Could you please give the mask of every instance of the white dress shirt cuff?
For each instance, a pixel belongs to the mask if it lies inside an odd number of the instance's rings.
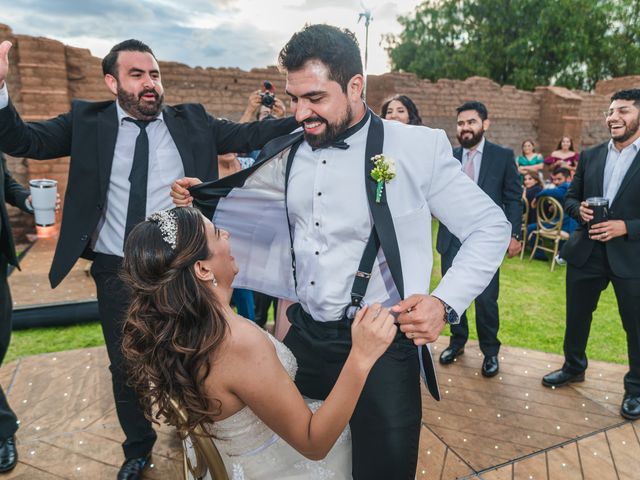
[[[9,97],[7,85],[6,80],[3,87],[0,90],[0,109],[2,109],[8,106],[9,102]]]

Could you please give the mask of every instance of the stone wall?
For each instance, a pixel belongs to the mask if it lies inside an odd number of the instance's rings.
[[[595,93],[578,92],[556,87],[538,87],[534,92],[522,91],[510,86],[501,86],[486,78],[472,77],[463,81],[442,79],[436,82],[418,79],[414,74],[389,73],[382,75],[369,75],[366,95],[369,105],[378,113],[385,98],[398,93],[408,94],[415,101],[427,126],[445,129],[453,145],[457,143],[455,137],[455,107],[468,100],[481,100],[489,109],[491,126],[487,136],[490,140],[513,148],[517,155],[523,139],[533,139],[538,145],[538,150],[546,155],[552,151],[562,135],[570,135],[579,149],[604,141],[607,137],[601,112],[607,108],[611,91],[640,85],[640,77],[627,77],[599,82]],[[10,39],[14,45],[10,54],[10,73],[7,81],[12,101],[26,120],[42,120],[66,112],[72,99],[105,100],[113,98],[104,84],[100,59],[92,56],[89,50],[67,46],[55,40],[14,34],[8,26],[0,24],[0,41]],[[180,63],[160,61],[167,103],[201,102],[211,114],[233,120],[239,119],[246,106],[248,93],[261,87],[262,81],[268,79],[275,85],[277,96],[284,97],[285,78],[275,67],[254,69],[248,72],[233,68],[192,68]],[[8,163],[17,180],[25,185],[30,178],[47,177],[59,180],[59,191],[65,195],[69,158],[44,161],[8,157]],[[33,230],[32,218],[11,207],[10,213],[16,236],[21,242],[25,233]]]

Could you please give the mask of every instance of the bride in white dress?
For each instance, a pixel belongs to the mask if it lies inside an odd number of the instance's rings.
[[[124,327],[123,349],[130,366],[131,379],[136,386],[146,413],[156,412],[184,432],[201,423],[211,435],[224,459],[230,478],[234,480],[279,479],[351,479],[351,443],[347,426],[371,368],[390,344],[396,332],[393,316],[378,304],[361,310],[352,324],[352,349],[333,390],[324,402],[305,400],[295,387],[296,361],[287,347],[249,321],[236,314],[229,306],[237,266],[230,251],[227,232],[220,230],[193,208],[176,208],[154,214],[134,229],[126,240],[123,277],[132,290],[132,301]],[[189,420],[184,424],[171,409],[168,400],[171,395],[186,409]]]

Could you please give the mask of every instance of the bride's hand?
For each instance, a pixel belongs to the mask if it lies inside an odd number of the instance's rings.
[[[192,205],[193,199],[188,191],[188,187],[202,183],[201,179],[189,177],[185,177],[177,180],[172,184],[170,195],[172,197],[174,204],[178,207],[188,207]]]
[[[363,307],[356,315],[351,327],[352,337],[352,354],[357,355],[358,359],[366,363],[367,367],[371,367],[375,362],[387,349],[395,337],[397,330],[394,317],[389,314],[389,309],[385,308],[379,304]]]

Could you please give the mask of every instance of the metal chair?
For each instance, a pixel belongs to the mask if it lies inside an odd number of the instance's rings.
[[[198,425],[192,433],[183,438],[183,450],[184,478],[190,480],[229,480],[226,468],[221,456],[210,435],[207,434],[202,426]],[[185,411],[174,398],[170,398],[170,402],[173,409],[178,414],[182,421],[186,422],[188,417]],[[188,456],[187,451],[190,448],[193,452],[193,456]]]
[[[558,254],[560,241],[569,240],[569,234],[562,230],[562,226],[564,217],[564,211],[562,206],[559,201],[552,197],[547,196],[543,196],[538,198],[537,207],[537,229],[530,234],[528,239],[529,241],[532,235],[536,235],[535,241],[529,261],[532,260],[537,250],[549,252],[553,255],[550,269],[553,271],[556,263],[556,258]],[[553,247],[548,247],[544,246],[544,240],[549,240],[553,242]]]

